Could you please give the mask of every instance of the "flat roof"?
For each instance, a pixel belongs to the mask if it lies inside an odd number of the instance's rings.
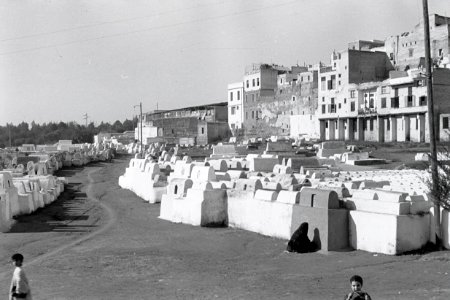
[[[174,109],[170,110],[164,110],[152,111],[145,113],[147,114],[151,114],[164,113],[169,112],[180,111],[191,110],[189,111],[195,110],[208,108],[220,106],[227,106],[228,104],[228,102],[218,102],[220,103],[215,103],[202,105],[194,106],[187,107]]]

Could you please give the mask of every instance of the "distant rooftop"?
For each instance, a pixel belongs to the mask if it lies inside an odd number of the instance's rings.
[[[182,111],[188,111],[186,110],[192,111],[196,110],[203,109],[211,108],[221,106],[227,106],[228,104],[228,102],[218,102],[220,103],[216,103],[200,105],[188,107],[174,109],[168,110],[156,110],[147,112],[146,114],[153,114],[165,112]]]

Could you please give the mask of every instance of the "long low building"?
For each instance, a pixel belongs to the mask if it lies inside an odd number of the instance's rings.
[[[227,102],[188,107],[171,110],[160,110],[154,111],[144,114],[143,121],[142,135],[144,144],[148,144],[154,142],[163,142],[179,144],[200,145],[204,145],[221,140],[230,136],[230,132],[228,124],[228,119]],[[136,127],[137,136],[140,137],[140,127]]]

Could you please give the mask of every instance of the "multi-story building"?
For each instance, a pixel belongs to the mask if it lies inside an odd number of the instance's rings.
[[[143,139],[145,144],[155,141],[162,141],[179,144],[189,144],[206,145],[230,136],[228,120],[227,102],[196,106],[170,110],[161,110],[144,114],[145,125],[143,123]]]
[[[416,25],[412,31],[402,33],[402,34],[389,37],[385,39],[385,50],[391,61],[397,68],[399,70],[406,70],[410,68],[416,68],[424,63],[425,52],[424,33],[424,24],[422,19],[419,24]],[[446,68],[450,67],[450,45],[449,41],[450,33],[450,18],[434,14],[429,15],[430,33],[430,50],[434,65],[437,66]]]
[[[244,120],[244,115],[243,96],[244,98],[243,89],[243,82],[233,83],[228,85],[228,122],[231,130],[234,135],[239,129],[242,129]]]
[[[426,80],[422,69],[411,69],[407,71],[394,71],[389,67],[384,70],[390,72],[385,80],[372,80],[365,82],[352,81],[341,83],[342,87],[338,89],[332,81],[333,71],[326,70],[320,74],[322,83],[319,93],[320,102],[318,116],[320,123],[320,138],[326,140],[352,140],[386,142],[403,142],[407,141],[416,142],[429,142],[427,95]],[[441,139],[449,140],[448,127],[448,118],[450,114],[450,69],[437,68],[433,69],[433,98],[435,109],[436,136]],[[364,63],[366,69],[371,65],[376,69],[382,70],[382,61],[372,60],[372,64]]]
[[[243,83],[244,97],[242,103],[242,123],[243,134],[247,136],[258,136],[267,137],[273,135],[283,135],[288,136],[290,132],[290,118],[292,115],[307,114],[314,114],[317,101],[317,68],[302,66],[295,66],[291,68],[276,65],[260,64],[255,64],[246,68]],[[229,119],[238,117],[231,115],[233,111],[229,109]],[[237,87],[233,84],[229,86],[229,98],[230,96],[230,89]]]
[[[360,41],[349,43],[348,50],[339,53],[333,52],[330,66],[321,69],[319,76],[319,105],[317,114],[320,121],[320,139],[332,140],[336,139],[343,140],[390,141],[409,141],[420,142],[429,141],[426,84],[424,76],[424,55],[423,20],[412,31],[385,39],[384,47],[380,41]],[[431,52],[434,66],[433,75],[433,99],[436,112],[435,114],[436,136],[441,139],[449,140],[448,121],[450,114],[450,68],[449,59],[449,28],[450,18],[430,14]]]
[[[353,140],[355,136],[359,136],[361,128],[354,126],[359,113],[363,109],[367,108],[369,110],[374,107],[374,99],[370,97],[370,91],[375,90],[378,82],[389,78],[389,71],[394,69],[385,52],[375,52],[349,49],[341,52],[333,52],[331,59],[331,66],[321,68],[319,74],[318,110],[317,115],[320,121],[320,138],[329,140],[340,139],[346,139]],[[368,91],[365,99],[364,94],[361,89],[355,87],[364,86],[364,91]]]

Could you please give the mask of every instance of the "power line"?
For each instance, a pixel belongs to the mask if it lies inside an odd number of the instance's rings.
[[[31,48],[13,51],[0,53],[0,56],[8,55],[27,52],[40,50],[43,49],[47,49],[59,46],[63,46],[80,43],[94,41],[104,39],[111,38],[133,34],[149,31],[157,30],[175,27],[194,23],[198,23],[206,21],[210,21],[229,17],[238,16],[255,12],[260,11],[271,8],[275,8],[292,4],[299,2],[295,0],[296,1],[292,1],[280,4],[267,6],[261,8],[253,9],[242,11],[236,13],[226,14],[218,16],[182,22],[177,23],[168,25],[164,25],[153,27],[137,30],[114,34],[102,36],[94,38],[85,39],[72,41],[64,43],[59,43],[50,45]]]
[[[26,35],[15,37],[8,38],[4,39],[0,39],[0,42],[12,41],[43,36],[48,35],[73,31],[80,29],[83,29],[95,27],[111,24],[127,22],[141,19],[145,19],[163,15],[166,15],[182,11],[186,11],[200,8],[210,6],[216,5],[216,3],[213,4],[199,5],[191,7],[184,9],[178,9],[166,11],[159,13],[138,17],[133,18],[121,19],[90,24],[69,28],[62,29],[48,32],[44,32],[35,34]]]

